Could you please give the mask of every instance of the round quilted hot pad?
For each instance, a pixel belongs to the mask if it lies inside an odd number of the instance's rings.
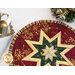
[[[51,20],[40,20],[42,21],[37,21],[30,24],[21,29],[16,35],[13,39],[11,44],[10,46],[9,53],[11,53],[13,57],[13,60],[11,64],[9,65],[18,66],[74,66],[75,64],[75,30],[68,26],[68,25],[58,22]]]

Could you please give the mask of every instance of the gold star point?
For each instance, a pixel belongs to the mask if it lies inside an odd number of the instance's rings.
[[[53,58],[53,57],[57,57],[55,53],[56,53],[57,49],[56,51],[53,46],[49,48],[46,44],[46,49],[43,49],[44,53],[43,54],[41,54],[45,56],[45,60],[46,60],[49,58],[52,62]]]

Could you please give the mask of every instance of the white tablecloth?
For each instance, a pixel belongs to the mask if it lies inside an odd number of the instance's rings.
[[[51,19],[56,20],[52,15],[52,14],[49,8],[12,8],[8,9],[4,8],[6,9],[2,8],[2,10],[0,7],[0,12],[7,13],[10,15],[11,15],[12,19],[12,22],[13,28],[15,32],[15,34],[14,35],[3,38],[0,38],[0,66],[9,66],[7,64],[3,63],[2,58],[3,55],[8,52],[11,41],[13,36],[20,30],[22,29],[20,28],[22,28],[28,24],[35,21],[40,20],[53,20]],[[65,23],[74,28],[75,28],[75,21],[71,23],[69,23],[62,21]]]

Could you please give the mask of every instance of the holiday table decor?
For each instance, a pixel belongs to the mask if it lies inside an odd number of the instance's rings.
[[[72,20],[75,19],[75,8],[51,8],[52,13],[53,11],[53,16],[56,16],[54,17],[61,19],[59,20],[64,20],[68,22],[74,21]]]
[[[12,54],[13,58],[13,60],[11,64],[8,65],[15,66],[74,66],[75,64],[75,30],[67,25],[63,23],[58,22],[53,20],[39,20],[41,21],[36,21],[29,24],[20,30],[13,39],[11,44],[10,46],[9,53]]]
[[[12,29],[11,20],[11,16],[10,18],[9,14],[5,13],[0,13],[0,38],[8,36],[14,34],[14,30]],[[6,20],[2,20],[2,18],[3,16],[7,16],[7,19]]]

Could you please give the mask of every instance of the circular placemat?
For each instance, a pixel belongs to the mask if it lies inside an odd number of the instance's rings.
[[[10,44],[9,54],[10,52],[13,56],[13,62],[9,65],[18,66],[74,66],[75,64],[75,30],[67,25],[63,23],[57,22],[59,21],[49,20],[43,20],[39,21],[33,22],[21,29],[16,35],[13,39],[11,45]]]

